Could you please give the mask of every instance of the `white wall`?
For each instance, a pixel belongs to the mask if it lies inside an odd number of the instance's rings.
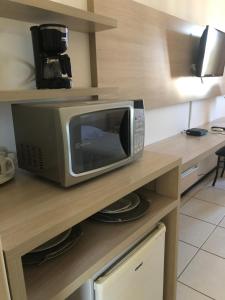
[[[135,1],[162,11],[194,23],[203,25],[210,24],[225,31],[225,25],[224,21],[225,13],[225,0],[142,0],[133,0]],[[188,123],[188,108],[187,104],[178,105],[154,110],[146,112],[146,144],[152,143],[177,133],[186,128]],[[198,126],[209,121],[225,116],[225,99],[222,97],[218,97],[214,99],[207,99],[193,102],[192,110],[191,127]],[[190,95],[192,91],[186,81],[181,78],[176,82],[179,84],[180,91],[187,92],[187,88]],[[211,77],[209,80],[214,81]],[[202,93],[200,89],[198,93]]]
[[[0,89],[22,89],[34,87],[35,83],[33,79],[33,58],[31,38],[29,28],[31,24],[3,19],[0,18]],[[207,23],[207,21],[213,22],[219,24],[222,28],[223,15],[225,15],[225,5],[222,0],[201,0],[197,1],[193,0],[135,0],[139,2],[150,5],[155,8],[196,23]],[[146,139],[145,144],[149,144],[168,137],[181,131],[187,128],[188,120],[188,104],[176,105],[148,111],[146,111]],[[70,31],[69,52],[72,62],[74,86],[91,86],[90,73],[89,56],[88,35]],[[221,97],[215,99],[193,102],[193,113],[191,126],[197,126],[203,123],[225,115],[225,100]],[[4,104],[0,104],[0,146],[6,146],[11,150],[15,150],[15,146],[10,105]],[[87,9],[87,0],[56,0],[54,1],[75,6],[82,9]]]
[[[176,105],[173,106],[160,108],[152,110],[146,111],[145,116],[146,114],[146,136],[145,143],[146,145],[152,143],[156,142],[160,140],[168,137],[174,134],[176,134],[187,128],[188,124],[188,117],[189,107],[188,102],[184,104]]]
[[[212,121],[219,118],[224,117],[225,117],[225,101],[224,97],[218,97],[215,99],[211,99],[199,101],[196,101],[192,103],[192,110],[191,125],[192,127],[196,127],[209,121]]]

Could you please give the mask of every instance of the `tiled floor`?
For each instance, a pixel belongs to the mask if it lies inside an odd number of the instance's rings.
[[[207,300],[211,299],[218,300],[225,300],[225,178],[219,179],[215,187],[211,186],[213,174],[196,186],[181,199],[180,222],[179,247],[178,264],[178,270],[177,275],[178,281],[177,300]]]

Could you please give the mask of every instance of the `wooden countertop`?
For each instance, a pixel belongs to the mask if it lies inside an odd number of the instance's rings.
[[[182,165],[181,169],[184,171],[195,163],[205,158],[211,154],[216,153],[214,152],[225,145],[225,135],[209,133],[205,136],[199,137],[189,136],[181,133],[174,136],[148,146],[145,149],[149,151],[167,154],[182,158]],[[212,125],[225,127],[225,118],[221,118],[209,123],[203,125],[198,127],[209,129]]]
[[[134,163],[116,170],[105,175],[68,189],[63,188],[22,171],[19,172],[14,180],[0,187],[0,234],[2,238],[2,242],[3,250],[9,255],[22,255],[72,226],[78,223],[122,197],[155,179],[180,164],[180,160],[172,156],[144,151],[143,157]]]

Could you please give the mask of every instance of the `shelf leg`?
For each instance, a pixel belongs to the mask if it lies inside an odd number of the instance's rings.
[[[5,255],[6,266],[8,275],[9,283],[11,294],[13,300],[25,300],[27,299],[25,283],[24,275],[23,270],[21,257],[19,256],[13,256],[13,257]]]
[[[177,259],[178,231],[178,222],[179,208],[176,208],[166,216],[163,220],[164,223],[166,227],[166,232],[165,255],[165,261],[164,282],[164,300],[176,300],[177,277]]]
[[[0,242],[0,299],[5,300],[10,300],[10,295],[9,291],[8,280],[5,267],[5,262],[2,250],[1,240]]]

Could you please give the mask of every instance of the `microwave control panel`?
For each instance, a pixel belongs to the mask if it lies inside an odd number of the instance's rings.
[[[144,109],[135,109],[134,112],[134,154],[138,153],[138,152],[143,150],[144,144],[144,134],[145,130],[144,113]]]

